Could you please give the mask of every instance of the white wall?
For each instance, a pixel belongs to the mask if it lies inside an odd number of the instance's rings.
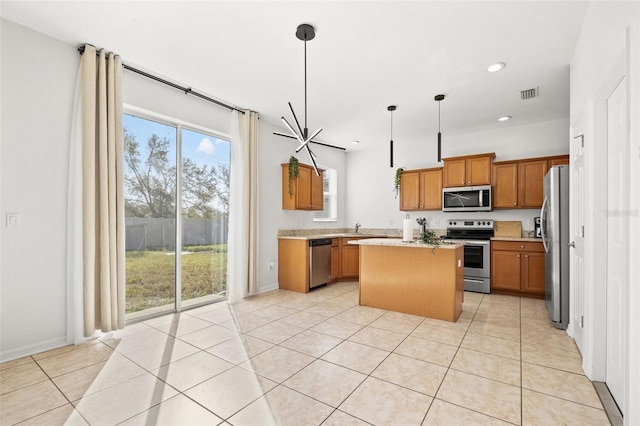
[[[296,141],[272,134],[274,130],[286,132],[283,128],[277,128],[268,122],[260,121],[260,168],[259,175],[260,195],[259,199],[260,219],[260,243],[258,255],[260,259],[260,271],[259,280],[261,292],[276,289],[278,284],[277,253],[277,230],[282,229],[306,229],[339,228],[345,227],[347,182],[346,163],[346,156],[344,152],[335,149],[313,145],[312,149],[318,158],[318,165],[336,169],[338,182],[338,217],[337,222],[313,222],[312,217],[313,213],[306,211],[282,210],[281,168],[280,164],[288,162],[290,155],[294,155],[303,163],[309,163],[306,153],[295,154]],[[276,265],[274,269],[268,270],[269,261],[274,261]]]
[[[378,149],[369,149],[347,153],[348,184],[346,189],[348,194],[347,207],[347,221],[349,225],[360,222],[364,228],[399,228],[406,213],[399,210],[399,202],[392,191],[396,167],[415,169],[441,166],[436,160],[435,143],[431,147],[424,141],[400,141],[395,141],[394,168],[389,168],[389,156],[388,145]],[[445,158],[463,155],[496,152],[496,161],[564,154],[569,153],[569,119],[561,119],[527,125],[507,127],[498,130],[461,134],[452,134],[444,133],[442,139],[442,154]],[[410,218],[425,217],[429,220],[429,228],[444,229],[449,218],[491,218],[497,220],[520,220],[523,224],[523,229],[533,230],[532,218],[539,215],[539,210],[523,209],[521,210],[498,210],[482,213],[447,213],[432,211],[410,212]]]
[[[1,281],[0,286],[0,360],[6,360],[60,346],[66,344],[66,224],[68,156],[73,95],[80,57],[76,48],[11,22],[2,20],[1,37],[1,90],[2,94],[1,117],[1,208],[2,220],[0,248]],[[277,288],[277,229],[344,227],[346,174],[344,152],[322,147],[313,147],[320,164],[337,170],[339,183],[338,222],[313,223],[311,212],[285,211],[281,210],[281,163],[287,162],[297,144],[292,140],[273,135],[274,125],[260,121],[259,183],[260,187],[259,287],[261,292]],[[229,134],[230,111],[132,73],[125,70],[123,93],[126,104],[173,117],[223,133]],[[4,223],[6,212],[20,213],[20,227],[6,228]],[[276,261],[276,267],[269,271],[269,260]],[[298,155],[301,161],[306,162],[304,155]]]
[[[3,20],[1,26],[2,145],[1,182],[1,225],[0,340],[0,359],[4,360],[23,354],[35,352],[64,344],[66,337],[66,214],[68,155],[72,106],[79,56],[74,48],[10,22]],[[20,214],[20,227],[5,227],[5,216],[8,211]]]
[[[587,273],[587,300],[585,310],[585,346],[583,352],[585,372],[592,380],[604,380],[604,345],[606,337],[604,330],[605,316],[604,278],[606,254],[600,230],[606,228],[606,213],[601,204],[606,198],[606,162],[603,158],[606,154],[605,140],[600,137],[604,123],[594,114],[595,104],[601,101],[601,89],[611,75],[611,71],[620,56],[626,56],[628,92],[631,153],[629,157],[630,180],[629,239],[629,276],[630,290],[626,310],[629,316],[628,345],[627,351],[628,369],[624,423],[630,425],[640,424],[640,406],[633,401],[640,401],[640,368],[637,362],[640,357],[640,266],[637,261],[640,256],[640,185],[640,86],[640,2],[599,2],[589,4],[571,65],[571,126],[579,126],[584,122],[585,144],[589,160],[585,166],[588,184],[589,203],[585,240],[585,252],[594,261],[588,262],[590,268]]]

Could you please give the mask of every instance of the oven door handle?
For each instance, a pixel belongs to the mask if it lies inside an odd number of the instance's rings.
[[[483,241],[477,240],[464,240],[466,245],[490,245],[490,240]]]

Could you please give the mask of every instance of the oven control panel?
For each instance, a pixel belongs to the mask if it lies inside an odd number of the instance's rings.
[[[469,229],[494,229],[494,221],[489,219],[470,220],[462,219],[453,219],[448,221],[448,228]]]

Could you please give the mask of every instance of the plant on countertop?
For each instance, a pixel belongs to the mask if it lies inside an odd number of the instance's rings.
[[[420,238],[423,243],[429,244],[433,246],[432,251],[433,254],[435,254],[435,250],[441,245],[441,240],[439,236],[432,230],[428,229],[421,233]]]
[[[395,197],[396,199],[398,196],[399,190],[400,188],[401,176],[404,170],[405,169],[401,167],[396,170],[394,181],[394,185]]]
[[[293,190],[292,185],[293,181],[299,177],[299,163],[297,158],[293,156],[290,156],[288,170],[288,184],[289,194],[291,198],[293,195]]]

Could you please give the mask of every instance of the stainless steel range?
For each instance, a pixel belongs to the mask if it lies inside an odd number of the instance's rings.
[[[464,240],[464,287],[465,291],[485,293],[490,293],[490,240],[494,235],[494,221],[485,219],[476,219],[472,220],[464,219],[453,219],[448,221],[447,233],[443,240]]]

